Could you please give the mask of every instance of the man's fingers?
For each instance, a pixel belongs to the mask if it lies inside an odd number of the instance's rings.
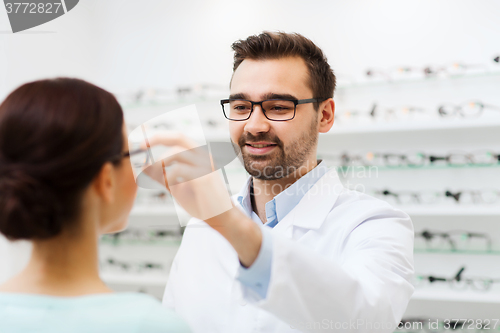
[[[196,165],[196,156],[194,155],[192,150],[187,150],[180,146],[173,146],[166,152],[160,155],[156,160],[163,160],[166,166],[170,165],[172,161],[184,163],[192,165]]]
[[[167,181],[170,187],[171,186],[198,178],[206,174],[198,168],[188,165],[178,163],[164,169]]]
[[[173,162],[182,163],[192,166],[196,166],[197,168],[208,169],[213,172],[212,165],[209,153],[207,152],[206,148],[202,147],[198,147],[193,149],[179,151],[179,148],[176,153],[175,151],[171,155],[170,151],[168,155],[162,158],[166,166],[170,166]]]
[[[165,131],[165,132],[158,133],[152,136],[147,138],[148,139],[141,143],[141,148],[144,149],[148,148],[148,143],[150,147],[155,145],[174,146],[180,146],[184,148],[191,149],[200,146],[196,142],[190,139],[184,135],[178,132],[169,132]]]

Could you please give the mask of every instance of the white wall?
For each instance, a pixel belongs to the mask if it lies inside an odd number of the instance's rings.
[[[121,0],[102,1],[103,11],[97,11],[96,29],[99,33],[96,44],[99,62],[99,82],[109,88],[117,90],[130,89],[142,86],[156,86],[171,87],[176,85],[206,82],[227,83],[231,73],[232,54],[230,46],[233,41],[267,29],[299,32],[311,38],[325,50],[336,73],[352,76],[361,76],[367,67],[393,67],[399,65],[419,66],[460,61],[467,63],[491,61],[491,55],[500,52],[500,44],[498,36],[500,29],[500,2],[492,0],[421,0],[415,1],[381,0],[377,1],[361,0],[348,1],[334,0],[323,1],[319,0],[239,1],[220,0],[204,1],[143,1],[139,7],[136,2],[125,2]]]
[[[299,32],[309,37],[323,48],[339,77],[359,77],[367,67],[387,68],[402,65],[414,65],[442,64],[458,61],[469,63],[491,61],[492,55],[500,53],[500,19],[500,2],[493,0],[414,0],[406,1],[390,0],[368,1],[317,0],[307,1],[295,0],[257,1],[201,0],[179,1],[149,0],[140,2],[117,0],[84,0],[66,15],[42,26],[15,35],[6,33],[10,28],[5,11],[0,10],[0,92],[4,94],[23,82],[47,76],[70,75],[85,78],[114,91],[132,90],[141,87],[167,87],[206,82],[227,84],[231,73],[232,52],[229,45],[236,40],[267,29]]]
[[[95,7],[82,0],[73,10],[55,20],[29,30],[15,34],[11,33],[9,21],[5,10],[0,9],[0,98],[4,98],[6,94],[21,84],[36,79],[58,76],[74,76],[90,80],[95,78],[96,69],[95,64],[96,60],[93,46],[97,33],[94,29],[93,19]]]

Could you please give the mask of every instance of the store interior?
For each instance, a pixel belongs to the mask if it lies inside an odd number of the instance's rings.
[[[318,158],[337,169],[345,186],[380,198],[409,214],[415,229],[415,291],[403,319],[410,321],[448,318],[473,320],[490,319],[492,326],[500,311],[500,129],[500,2],[491,0],[468,1],[464,0],[298,1],[159,1],[136,2],[85,0],[65,16],[30,31],[14,35],[2,32],[10,30],[6,14],[0,13],[0,100],[22,83],[43,78],[65,76],[82,78],[113,92],[121,103],[130,134],[145,123],[151,133],[165,129],[182,132],[200,141],[229,143],[228,124],[222,113],[220,100],[228,97],[232,66],[231,42],[265,30],[302,33],[323,49],[337,77],[335,123],[330,132],[319,135]],[[140,291],[161,299],[172,261],[179,246],[188,217],[175,204],[165,189],[140,188],[126,230],[117,234],[102,236],[100,243],[101,277],[115,291]],[[31,244],[24,242],[11,243],[0,236],[0,283],[22,269],[29,259]],[[238,192],[248,176],[237,158],[224,167],[232,194]],[[179,112],[174,123],[163,116],[181,108],[194,112]]]

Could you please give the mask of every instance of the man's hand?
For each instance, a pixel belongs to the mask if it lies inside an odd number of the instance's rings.
[[[164,132],[148,139],[141,148],[145,149],[158,145],[170,146],[169,154],[143,171],[166,187],[178,203],[192,216],[205,221],[210,226],[216,230],[227,239],[236,250],[243,265],[249,267],[255,260],[259,252],[262,240],[262,235],[259,226],[233,205],[225,184],[219,173],[214,171],[213,161],[207,149],[198,145],[183,134]]]
[[[214,172],[212,160],[210,155],[205,147],[201,147],[182,134],[165,132],[149,138],[144,144],[142,148],[150,148],[157,145],[162,145],[170,148],[165,156],[157,157],[154,164],[143,171],[166,187],[176,200],[191,216],[205,220],[225,212],[233,207],[226,185],[218,172]]]

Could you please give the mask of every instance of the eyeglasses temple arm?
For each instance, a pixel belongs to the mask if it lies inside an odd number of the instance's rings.
[[[298,100],[297,102],[297,105],[301,104],[312,103],[318,103],[324,101],[329,98],[313,98],[311,99]]]
[[[461,275],[465,269],[465,265],[463,268],[462,266],[455,276],[453,280],[460,281],[461,279]]]

